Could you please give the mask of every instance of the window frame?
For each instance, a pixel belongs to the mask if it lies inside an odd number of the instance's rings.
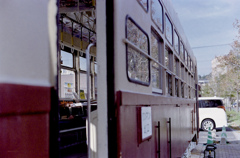
[[[165,36],[167,40],[172,47],[173,43],[173,25],[168,15],[166,13],[165,16],[165,26],[166,24],[165,28],[166,32],[165,30]],[[168,39],[167,33],[168,31],[167,30],[167,26],[168,22],[169,22],[171,26],[170,30],[171,34],[171,39]]]
[[[161,13],[162,13],[162,16],[161,16],[162,17],[162,27],[159,27],[155,20],[153,19],[152,12],[153,9],[152,9],[152,5],[151,5],[151,18],[153,22],[156,26],[163,33],[164,32],[164,11],[163,10],[165,10],[163,9],[163,5],[161,4],[160,0],[155,0],[158,1],[162,9],[162,12]],[[151,3],[153,0],[151,0]],[[151,4],[152,4],[152,3]]]
[[[162,44],[163,46],[163,41],[159,34],[153,29],[151,31],[151,36],[152,36],[157,40],[158,50],[158,68],[157,68],[153,66],[153,62],[156,62],[154,61],[150,61],[152,62],[151,66],[152,64],[151,68],[157,69],[159,73],[158,72],[159,76],[159,82],[158,80],[159,87],[153,87],[152,85],[152,90],[153,92],[163,94],[163,77],[162,79],[163,73],[163,69],[162,65],[163,59],[162,60],[163,56],[163,53],[161,49]],[[152,41],[150,41],[152,47]],[[152,55],[152,50],[151,52],[151,57]],[[151,79],[151,83],[153,83],[152,81]],[[151,72],[153,72],[152,69]]]
[[[149,57],[144,54],[141,52],[137,50],[131,46],[129,46],[128,42],[126,42],[126,74],[129,81],[130,82],[141,85],[145,86],[149,86],[151,82],[151,68],[150,61]],[[148,75],[149,77],[148,82],[142,82],[142,81],[131,78],[128,74],[128,47],[130,47],[138,52],[139,53],[144,56],[145,56],[148,61]],[[147,49],[148,52],[146,54],[150,56],[150,50],[149,37],[147,33],[142,29],[142,27],[135,22],[135,20],[128,15],[126,15],[125,22],[125,38],[128,39],[127,36],[128,38],[127,29],[127,21],[130,20],[142,33],[146,35],[148,48]],[[138,48],[142,51],[145,52],[138,47],[139,46],[134,45],[134,46]]]

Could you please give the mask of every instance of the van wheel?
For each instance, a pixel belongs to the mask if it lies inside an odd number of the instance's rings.
[[[210,131],[211,130],[215,129],[215,124],[213,120],[209,119],[204,119],[206,120],[203,120],[201,124],[201,128],[205,131],[208,131],[210,127]]]

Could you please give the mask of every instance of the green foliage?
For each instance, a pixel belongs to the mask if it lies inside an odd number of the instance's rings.
[[[240,128],[239,125],[240,127],[240,113],[239,113],[235,111],[226,111],[229,125],[231,128],[238,129]]]

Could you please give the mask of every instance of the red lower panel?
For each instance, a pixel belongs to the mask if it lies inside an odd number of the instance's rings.
[[[117,99],[118,103],[118,145],[119,157],[130,158],[134,157],[135,158],[155,158],[159,156],[164,158],[177,157],[181,157],[185,151],[189,143],[197,132],[192,130],[192,112],[194,108],[194,100],[190,100],[178,98],[151,95],[147,95],[135,93],[127,92],[120,92]],[[138,138],[139,130],[141,131],[143,129],[139,129],[139,125],[137,109],[145,106],[151,107],[152,135],[150,138],[139,143]],[[159,122],[160,124],[160,128],[156,128]],[[159,147],[160,149],[160,153],[157,153]],[[168,122],[171,118],[171,123]],[[158,135],[160,136],[158,139]],[[141,125],[141,119],[140,122]]]
[[[48,114],[39,114],[35,115],[21,115],[17,116],[1,117],[0,120],[0,153],[1,157],[8,158],[41,158],[45,157],[44,158],[48,157],[49,153],[49,131]]]
[[[49,157],[49,114],[51,102],[51,87],[31,86],[26,85],[8,84],[1,83],[0,86],[0,157],[9,158],[17,157],[24,158]]]
[[[26,85],[8,84],[1,83],[0,86],[0,115],[17,114],[28,113],[45,112],[49,112],[50,108],[51,92],[51,87],[31,86]]]

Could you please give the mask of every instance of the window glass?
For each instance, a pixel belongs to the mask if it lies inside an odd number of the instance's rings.
[[[188,87],[189,86],[185,85],[185,98],[188,98],[188,94],[189,90],[188,92]]]
[[[131,81],[134,81],[139,82],[143,84],[149,84],[150,75],[148,74],[150,73],[149,68],[149,60],[137,50],[127,45],[127,62],[128,72],[128,76]],[[148,49],[148,38],[146,34],[133,22],[128,17],[127,22],[127,39],[132,42],[132,43],[138,47],[143,51],[149,54]]]
[[[199,104],[199,107],[202,108],[209,108],[221,106],[223,105],[223,102],[220,100],[198,100]]]
[[[184,84],[185,83],[181,82],[181,95],[183,99],[184,97]]]
[[[73,99],[74,98],[73,93],[76,92],[75,87],[75,72],[73,71],[68,70],[64,69],[61,69],[61,91],[60,95],[62,95],[59,97],[64,98],[69,98]]]
[[[166,85],[166,93],[172,96],[172,78],[171,74],[167,73],[166,74],[166,82],[167,80]]]
[[[170,21],[170,20],[166,14],[166,35],[167,39],[172,46],[173,31],[172,24]]]
[[[184,52],[184,47],[182,41],[180,43],[180,56],[183,60],[184,59],[184,55],[183,52],[184,54],[183,50]]]
[[[179,79],[175,78],[175,94],[178,98],[179,96],[179,91],[178,80]]]
[[[80,91],[84,92],[85,98],[87,98],[87,74],[85,73],[80,73]],[[92,98],[91,92],[93,91],[91,89],[92,87],[90,83],[90,92],[91,90],[90,94],[90,98]],[[91,81],[91,77],[89,77],[89,81]]]
[[[161,83],[162,82],[161,77],[161,67],[155,62],[153,62],[152,65],[152,84],[153,88],[163,89],[162,88]],[[156,37],[156,35],[152,33],[151,36],[151,54],[154,59],[160,63],[161,63],[161,57],[160,52],[161,54],[159,47],[160,42]],[[159,90],[158,92],[162,93],[162,89],[160,92]]]
[[[189,97],[187,98],[191,98],[191,89],[189,85]]]
[[[160,81],[159,83],[160,79],[160,75],[159,66],[158,68],[152,67],[152,86],[155,88],[160,88],[158,89],[162,88],[160,86]]]
[[[189,54],[188,56],[188,66],[191,71],[191,60]]]
[[[177,33],[176,32],[175,30],[174,33],[174,48],[176,51],[178,55],[179,53],[179,38]]]
[[[82,57],[79,57],[80,61],[80,65],[79,65],[81,70],[86,71],[87,71],[87,65],[86,67],[87,62],[86,64],[86,58]]]
[[[167,49],[165,49],[165,65],[168,69],[169,67],[169,53]]]
[[[184,66],[182,64],[181,66],[181,79],[184,80],[185,72]]]
[[[137,0],[146,11],[148,10],[148,0]]]
[[[158,0],[152,0],[151,3],[151,12],[152,18],[155,23],[160,30],[163,31],[163,8],[161,4]]]
[[[185,52],[184,59],[185,57],[185,63],[187,66],[188,62],[187,64],[188,60],[188,56],[187,51],[183,51]]]
[[[174,73],[177,75],[175,76],[179,76],[179,59],[178,61],[177,57],[174,58],[174,64],[173,62],[174,66]]]
[[[61,65],[64,66],[71,67],[72,69],[73,65],[73,54],[65,51],[61,50]]]

